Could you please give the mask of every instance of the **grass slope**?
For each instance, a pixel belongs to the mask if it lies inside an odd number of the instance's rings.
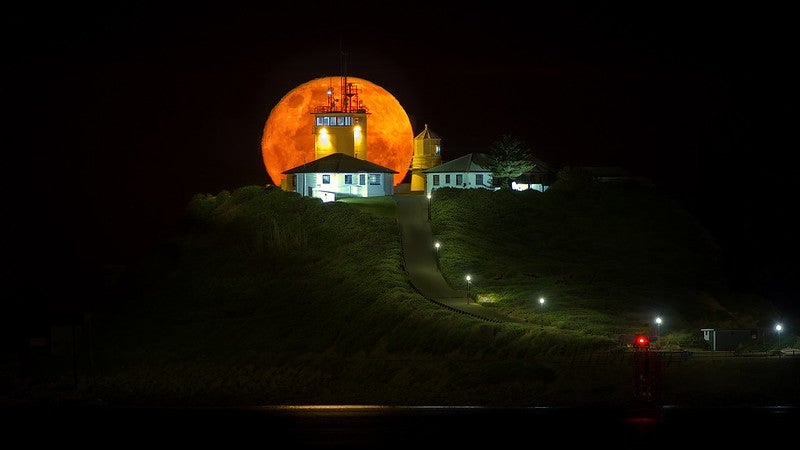
[[[128,272],[119,285],[114,307],[95,317],[86,347],[76,375],[82,394],[114,404],[179,405],[303,404],[616,405],[632,398],[631,365],[625,345],[631,333],[646,332],[655,313],[666,316],[663,344],[677,349],[702,345],[698,329],[703,326],[757,326],[770,312],[765,302],[728,292],[721,275],[718,251],[708,234],[679,207],[648,187],[597,185],[563,181],[544,193],[439,189],[432,202],[432,230],[443,245],[439,255],[443,274],[457,289],[466,272],[473,275],[473,291],[484,306],[521,319],[522,323],[491,323],[437,307],[414,291],[404,273],[393,198],[355,199],[325,204],[274,188],[249,186],[215,195],[197,195],[187,207],[184,231],[162,243],[150,259]],[[548,299],[543,312],[536,301],[541,295]]]

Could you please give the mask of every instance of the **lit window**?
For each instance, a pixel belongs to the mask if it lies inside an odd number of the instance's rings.
[[[323,175],[322,176],[322,183],[325,184],[330,184],[330,176],[329,174],[325,174]]]
[[[434,186],[438,186],[440,183],[440,176],[438,175],[433,175],[433,184]]]
[[[372,185],[379,185],[380,183],[380,175],[378,174],[370,174],[369,177],[369,184]]]
[[[319,139],[318,139],[320,147],[330,147],[331,145],[331,141],[327,128],[320,128],[319,131]]]

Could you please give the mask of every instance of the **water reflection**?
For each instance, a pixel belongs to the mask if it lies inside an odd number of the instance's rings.
[[[748,439],[757,442],[790,432],[800,423],[800,412],[794,407],[734,408],[698,408],[658,407],[609,409],[543,408],[489,408],[466,406],[289,405],[236,408],[126,408],[102,407],[57,408],[22,411],[5,411],[0,419],[11,434],[24,431],[28,443],[77,443],[85,447],[109,448],[124,445],[221,445],[228,449],[249,446],[265,448],[396,448],[412,446],[444,445],[465,448],[495,448],[499,445],[535,446],[539,445],[610,444],[618,448],[636,447],[661,448],[666,446],[739,444]]]

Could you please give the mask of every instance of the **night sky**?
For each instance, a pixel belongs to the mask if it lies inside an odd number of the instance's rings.
[[[502,134],[510,133],[525,141],[536,157],[556,166],[621,166],[636,175],[649,177],[680,199],[715,234],[726,249],[736,281],[787,305],[789,282],[797,272],[793,141],[786,138],[793,128],[796,92],[790,13],[753,5],[633,2],[590,6],[542,6],[491,2],[492,8],[430,2],[384,4],[377,10],[361,10],[357,3],[341,8],[309,2],[256,6],[231,2],[159,3],[117,2],[113,5],[6,6],[3,15],[3,86],[7,221],[19,271],[10,275],[30,283],[27,272],[54,274],[53,284],[70,283],[78,268],[129,263],[172,228],[193,195],[271,183],[261,160],[260,139],[269,111],[293,88],[314,78],[345,73],[374,82],[394,95],[408,113],[415,135],[427,124],[443,138],[443,157],[448,160],[472,151],[483,151]]]

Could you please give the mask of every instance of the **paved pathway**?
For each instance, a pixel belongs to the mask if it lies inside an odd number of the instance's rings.
[[[427,198],[422,194],[394,195],[397,205],[397,211],[402,241],[405,268],[410,278],[412,285],[427,299],[448,308],[486,320],[497,322],[519,322],[482,305],[475,302],[467,302],[466,290],[455,290],[446,282],[438,268],[435,249],[433,245],[433,236],[428,219]]]

